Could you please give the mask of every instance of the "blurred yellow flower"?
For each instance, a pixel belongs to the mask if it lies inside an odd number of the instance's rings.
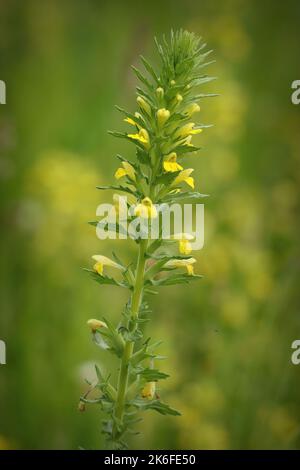
[[[191,174],[194,170],[190,168],[191,169],[186,169],[180,172],[173,181],[171,186],[177,186],[183,182],[184,182],[189,185],[193,190],[194,188],[194,178],[190,176]]]
[[[185,108],[184,113],[188,115],[189,117],[193,115],[195,113],[200,112],[200,106],[196,103],[191,103]]]
[[[161,128],[169,118],[170,116],[170,111],[164,108],[162,108],[157,111],[157,118],[158,124]]]
[[[183,138],[189,136],[189,135],[193,135],[201,133],[204,130],[200,128],[196,129],[198,128],[194,129],[195,123],[190,123],[186,124],[180,128],[175,132],[175,137],[179,137]]]
[[[109,258],[105,256],[101,255],[94,255],[93,254],[92,259],[96,261],[96,262],[93,267],[93,268],[98,274],[102,275],[103,273],[104,266],[107,266],[115,268],[121,270],[123,270],[123,267]]]
[[[175,152],[171,152],[166,158],[163,163],[164,170],[167,172],[176,172],[184,169],[183,168],[180,164],[177,163],[177,155]]]
[[[145,111],[147,114],[151,115],[151,108],[149,104],[147,103],[145,99],[140,96],[137,97],[137,102],[141,109]]]
[[[121,167],[116,170],[115,175],[114,175],[116,179],[119,179],[125,176],[128,176],[131,180],[136,181],[136,176],[134,167],[129,163],[125,161],[123,161],[122,164],[123,168]]]
[[[192,246],[190,242],[195,238],[194,236],[188,233],[177,233],[172,236],[173,239],[178,240],[179,246],[179,252],[184,255],[189,255],[192,251]]]
[[[135,126],[137,125],[135,121],[131,118],[130,117],[126,117],[124,120],[124,122],[126,122],[130,124],[131,125]]]
[[[145,197],[135,208],[134,213],[136,216],[144,218],[156,218],[158,215],[155,205],[153,205],[152,201],[149,197]]]
[[[105,322],[95,319],[89,319],[87,322],[87,324],[91,329],[94,333],[97,329],[106,328],[107,328],[107,324]]]
[[[155,394],[156,387],[156,383],[152,381],[153,382],[147,382],[143,389],[142,388],[141,396],[146,399],[151,400],[154,398]]]
[[[194,269],[193,265],[196,261],[196,259],[192,257],[191,258],[185,259],[173,259],[168,261],[165,265],[168,268],[186,268],[188,274],[190,275],[194,275]]]
[[[140,142],[148,149],[150,146],[150,142],[149,135],[146,129],[141,128],[138,134],[128,134],[128,137],[134,140],[136,140]]]

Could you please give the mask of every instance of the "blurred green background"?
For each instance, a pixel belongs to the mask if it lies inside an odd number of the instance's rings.
[[[152,37],[181,27],[202,35],[215,52],[216,62],[208,72],[219,77],[218,81],[203,87],[203,91],[219,92],[222,96],[202,102],[201,121],[216,124],[198,138],[204,148],[199,154],[188,158],[189,166],[194,167],[198,190],[211,195],[205,206],[205,248],[197,254],[197,272],[206,276],[200,283],[178,288],[162,288],[160,296],[151,301],[153,317],[147,331],[155,339],[164,339],[161,352],[169,356],[161,368],[172,376],[160,385],[160,396],[182,412],[182,418],[167,418],[149,411],[139,428],[144,434],[131,440],[131,448],[215,449],[300,448],[300,367],[291,364],[291,342],[300,338],[299,294],[299,199],[300,165],[299,108],[291,103],[291,82],[299,77],[300,4],[297,0],[284,2],[240,0],[215,1],[203,0],[133,2],[2,0],[0,4],[0,78],[7,84],[7,105],[0,105],[1,244],[0,269],[1,306],[0,337],[7,345],[7,365],[0,366],[0,448],[53,449],[99,448],[103,446],[100,425],[101,414],[97,407],[89,407],[85,413],[77,412],[78,397],[85,390],[84,377],[93,378],[95,361],[106,372],[117,365],[91,343],[86,323],[88,318],[105,315],[117,322],[127,294],[92,282],[80,268],[90,265],[90,256],[96,253],[110,254],[113,248],[128,262],[135,254],[134,242],[100,242],[86,222],[95,219],[96,206],[108,197],[95,189],[96,184],[111,184],[117,167],[116,152],[132,158],[133,147],[108,135],[106,129],[126,129],[113,105],[118,104],[135,111],[135,80],[129,64],[138,64],[140,52],[158,64]]]

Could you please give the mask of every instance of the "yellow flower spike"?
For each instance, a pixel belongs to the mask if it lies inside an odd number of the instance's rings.
[[[140,96],[137,97],[137,102],[141,109],[145,111],[148,115],[151,115],[151,108],[149,104],[145,101],[145,99]]]
[[[124,122],[126,122],[130,124],[131,125],[135,126],[137,125],[135,121],[129,117],[126,117],[124,120]]]
[[[87,325],[91,328],[92,332],[94,332],[98,329],[107,328],[107,324],[105,322],[95,319],[90,319],[87,321]]]
[[[103,270],[105,265],[106,266],[113,267],[120,270],[124,270],[124,268],[120,265],[109,258],[102,255],[94,255],[93,254],[92,259],[96,261],[96,262],[93,267],[94,271],[101,275],[103,275]]]
[[[184,113],[190,117],[191,116],[196,113],[200,112],[200,106],[196,103],[190,103],[192,104],[188,105],[184,112]]]
[[[164,108],[162,108],[157,111],[157,118],[159,126],[162,127],[169,118],[170,116],[170,111]]]
[[[136,181],[135,169],[134,168],[131,164],[125,161],[123,161],[122,164],[123,168],[121,167],[116,170],[115,175],[114,175],[116,179],[120,179],[121,177],[128,176],[131,180]]]
[[[177,162],[177,154],[174,152],[173,152],[168,155],[163,163],[164,170],[167,172],[174,172],[178,171],[183,170],[183,167],[179,164]]]
[[[166,267],[171,268],[186,268],[188,274],[190,275],[194,275],[194,269],[193,265],[196,261],[196,259],[192,257],[191,258],[185,259],[181,259],[175,260],[177,259],[169,260],[165,265]]]
[[[156,90],[157,97],[160,99],[163,99],[164,95],[164,89],[162,87],[158,87]]]
[[[154,398],[156,389],[156,383],[152,381],[153,382],[147,382],[142,390],[141,394],[142,398],[147,398],[145,399],[151,400]]]
[[[181,183],[184,182],[194,189],[194,178],[190,176],[191,174],[194,170],[190,168],[191,169],[186,169],[180,172],[177,176],[172,183],[172,187],[177,186]]]
[[[135,208],[134,213],[136,216],[144,218],[156,218],[158,214],[157,215],[157,210],[155,206],[153,205],[152,201],[149,197],[145,197]]]
[[[176,99],[179,104],[183,99],[182,95],[178,93],[176,96]]]

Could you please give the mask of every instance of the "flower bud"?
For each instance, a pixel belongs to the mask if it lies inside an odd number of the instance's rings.
[[[169,118],[170,116],[170,111],[164,108],[162,108],[157,111],[157,118],[159,126],[162,127]]]
[[[146,129],[142,129],[144,128],[140,129],[139,134],[141,142],[143,143],[145,148],[148,149],[150,148],[150,141],[149,134]]]
[[[200,111],[200,106],[196,103],[191,103],[190,106],[189,104],[185,110],[185,114],[189,115],[187,116],[191,116],[191,115]]]
[[[171,80],[170,83],[171,87],[172,86],[176,85],[176,81],[175,80]]]
[[[105,328],[107,328],[107,326],[105,322],[95,319],[90,319],[87,321],[87,325],[91,328],[92,332],[94,332],[98,329]]]
[[[148,218],[156,218],[158,215],[157,210],[155,206],[149,197],[145,197],[135,208],[134,213],[137,217]]]
[[[161,100],[162,98],[163,100],[164,94],[164,89],[162,87],[158,87],[156,90],[157,97]]]
[[[137,102],[142,110],[144,110],[147,114],[151,115],[151,108],[149,104],[145,101],[145,99],[140,96],[137,97]]]
[[[183,99],[182,95],[178,93],[176,96],[176,100],[179,104]]]

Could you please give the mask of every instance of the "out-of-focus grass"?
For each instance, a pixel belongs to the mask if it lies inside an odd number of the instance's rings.
[[[106,197],[95,190],[95,185],[113,181],[117,152],[130,157],[131,147],[108,136],[106,130],[124,126],[113,104],[118,103],[134,110],[134,80],[129,64],[137,64],[140,52],[154,58],[152,36],[177,27],[184,27],[202,35],[215,50],[216,63],[209,71],[221,78],[205,89],[221,92],[219,99],[203,101],[201,121],[217,124],[198,139],[204,148],[198,156],[189,157],[188,162],[195,170],[199,191],[211,194],[205,209],[205,248],[197,254],[197,270],[206,276],[199,286],[165,289],[153,302],[153,316],[149,332],[153,338],[163,339],[162,352],[169,356],[163,368],[172,377],[160,385],[160,395],[182,411],[182,418],[167,418],[148,413],[140,428],[144,433],[130,444],[137,448],[299,448],[299,370],[290,363],[291,344],[300,334],[298,283],[299,267],[299,109],[290,103],[290,84],[297,76],[299,4],[289,0],[284,5],[246,0],[229,0],[225,2],[150,2],[138,8],[134,2],[31,2],[0,2],[0,78],[7,82],[7,105],[0,107],[1,247],[1,302],[0,337],[7,342],[7,364],[0,369],[0,448],[95,448],[103,445],[100,429],[101,411],[91,407],[83,415],[76,412],[77,399],[84,388],[83,379],[92,377],[94,361],[107,371],[117,365],[91,345],[85,325],[87,318],[108,315],[117,320],[127,296],[110,288],[102,288],[90,282],[79,268],[89,265],[91,255],[117,249],[126,261],[134,255],[134,244],[122,242],[100,242],[86,222],[94,218],[96,206]]]

